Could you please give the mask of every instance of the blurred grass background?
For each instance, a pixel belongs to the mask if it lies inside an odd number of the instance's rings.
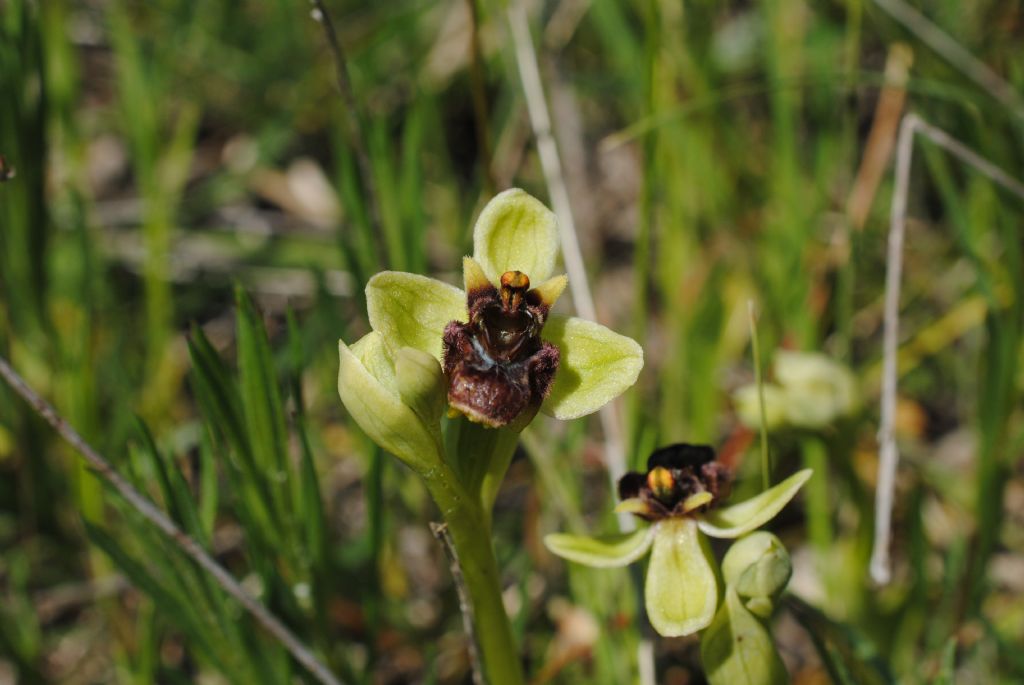
[[[495,190],[516,184],[547,201],[503,6],[492,0],[331,1],[360,111],[347,111],[334,89],[333,63],[309,4],[282,0],[0,0],[0,153],[17,174],[0,185],[0,352],[82,432],[352,683],[465,683],[470,677],[456,599],[441,551],[424,524],[434,513],[418,482],[349,424],[335,391],[337,337],[353,340],[367,330],[361,287],[372,273],[387,268],[428,273],[456,283],[476,212]],[[795,682],[1024,682],[1024,470],[1022,205],[929,143],[919,143],[912,180],[902,324],[903,356],[898,424],[903,460],[896,491],[894,584],[879,590],[867,581],[875,471],[882,290],[892,174],[864,195],[853,192],[868,157],[891,141],[904,93],[907,106],[1016,176],[1024,169],[1024,117],[980,88],[870,1],[547,0],[530,4],[534,36],[599,319],[643,342],[647,368],[621,405],[633,467],[657,445],[680,440],[717,444],[750,490],[758,487],[756,441],[735,417],[729,393],[753,378],[746,302],[759,307],[761,347],[825,351],[855,370],[863,393],[863,411],[822,432],[771,436],[776,475],[810,463],[818,472],[802,500],[773,524],[795,555],[794,602],[775,621],[776,638]],[[0,388],[0,683],[288,683],[309,678],[206,577],[118,501],[7,388]],[[535,683],[634,683],[638,642],[651,637],[638,602],[640,571],[592,571],[551,558],[538,540],[553,529],[612,531],[615,524],[597,420],[561,424],[542,418],[528,431],[498,502],[496,542],[509,606]],[[1019,90],[1024,86],[1024,4],[1018,0],[914,0],[913,4]],[[658,683],[703,683],[695,640],[653,640]],[[359,120],[379,207],[370,202],[347,116]],[[875,109],[884,87],[898,104]]]

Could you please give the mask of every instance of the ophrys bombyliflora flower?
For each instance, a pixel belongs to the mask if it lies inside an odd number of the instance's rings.
[[[663,636],[679,636],[691,634],[708,626],[714,617],[719,597],[716,564],[705,537],[736,538],[764,525],[788,503],[811,475],[811,470],[800,471],[773,487],[746,501],[727,507],[719,507],[730,491],[730,475],[727,469],[715,460],[713,448],[682,443],[657,450],[648,458],[647,473],[628,473],[619,482],[621,502],[616,510],[632,513],[651,524],[633,532],[605,537],[592,537],[558,533],[545,536],[545,544],[556,554],[572,561],[595,567],[624,566],[651,552],[645,585],[645,603],[651,624]]]

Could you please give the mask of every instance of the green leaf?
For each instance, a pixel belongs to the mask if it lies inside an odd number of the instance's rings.
[[[171,622],[190,636],[193,644],[223,672],[230,673],[229,665],[223,661],[219,650],[209,648],[210,629],[202,618],[195,604],[184,597],[171,591],[145,566],[139,562],[127,551],[103,530],[85,521],[84,525],[91,542],[101,549],[120,569],[136,587],[149,597]]]
[[[748,500],[732,506],[708,512],[700,521],[700,528],[707,535],[720,538],[736,538],[761,526],[774,517],[796,494],[813,473],[811,469],[803,469],[775,486]]]
[[[559,247],[555,215],[539,201],[521,189],[514,188],[502,192],[493,198],[481,212],[474,229],[474,257],[481,265],[492,282],[497,282],[503,273],[514,270],[524,272],[535,285],[551,277]]]
[[[393,355],[403,347],[411,347],[430,354],[440,361],[442,348],[442,337],[445,326],[452,320],[467,321],[466,297],[462,290],[432,278],[403,272],[383,271],[372,277],[366,287],[368,317],[373,330],[379,333]]]
[[[783,685],[789,682],[789,677],[775,647],[771,636],[765,625],[746,608],[734,589],[727,588],[724,601],[714,620],[701,639],[701,652],[704,669],[710,685]]]
[[[189,350],[193,366],[192,375],[194,390],[210,437],[221,454],[229,457],[226,461],[232,475],[238,496],[238,514],[246,530],[268,543],[269,549],[278,547],[277,528],[274,524],[275,518],[269,508],[272,502],[271,489],[264,470],[260,468],[253,457],[237,384],[230,374],[216,351],[198,326],[194,326],[189,342]]]
[[[655,526],[653,545],[645,585],[645,600],[649,620],[658,633],[667,637],[690,635],[706,627],[713,620],[718,600],[718,587],[714,561],[706,541],[700,534],[694,518],[664,519]]]
[[[257,467],[256,478],[262,481],[270,497],[264,505],[270,515],[271,529],[249,530],[252,534],[277,536],[281,544],[280,551],[295,559],[298,539],[293,533],[297,530],[287,444],[287,432],[284,422],[284,412],[277,380],[274,361],[261,319],[250,299],[238,287],[236,291],[237,311],[237,350],[239,381],[241,400],[253,461]]]
[[[287,317],[292,381],[290,385],[295,406],[294,431],[298,438],[300,452],[299,477],[294,480],[301,527],[304,536],[306,553],[312,566],[318,567],[322,566],[327,546],[326,523],[319,482],[307,427],[308,421],[305,410],[305,404],[302,394],[302,368],[303,364],[302,343],[302,336],[293,311],[289,307]]]
[[[603,568],[624,566],[638,559],[647,553],[651,545],[655,528],[646,526],[632,532],[601,537],[594,537],[561,533],[555,533],[545,536],[544,543],[551,552],[566,559],[592,567]]]
[[[428,429],[418,415],[400,399],[396,388],[386,386],[374,372],[384,372],[386,380],[393,383],[393,371],[388,360],[381,333],[372,332],[349,348],[339,339],[340,364],[338,382],[339,395],[348,412],[364,432],[379,445],[414,468],[427,468],[441,459],[441,449],[438,435]]]
[[[188,345],[192,366],[192,378],[195,392],[204,416],[215,430],[217,437],[223,436],[235,450],[240,458],[248,458],[250,453],[248,437],[242,414],[241,403],[236,386],[218,354],[199,326],[193,326]]]
[[[930,685],[955,685],[956,681],[956,653],[958,640],[956,636],[951,636],[947,641],[942,651],[942,655],[939,670]]]
[[[542,406],[542,412],[564,420],[578,418],[594,412],[634,384],[643,365],[643,351],[638,343],[597,323],[573,317],[551,316],[542,332],[542,337],[559,347],[561,356],[551,393]]]
[[[276,377],[274,363],[265,331],[249,298],[239,289],[236,293],[237,311],[238,359],[242,404],[247,430],[250,436],[253,453],[258,464],[283,476],[286,469],[286,431],[283,420],[284,414]]]
[[[164,456],[159,450],[147,426],[141,419],[136,418],[136,428],[142,441],[142,452],[151,463],[153,472],[157,475],[157,479],[165,505],[171,516],[189,536],[195,538],[205,547],[208,543],[193,497],[188,485],[173,459]]]
[[[785,595],[784,602],[794,617],[806,631],[833,683],[840,685],[879,685],[896,682],[878,655],[872,643],[846,625],[834,622],[819,610],[793,595]]]

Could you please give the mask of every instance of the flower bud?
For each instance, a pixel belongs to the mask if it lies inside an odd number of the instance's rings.
[[[762,531],[749,534],[734,543],[723,558],[722,569],[724,580],[742,597],[769,601],[780,594],[787,584],[792,572],[792,566],[788,552],[776,536],[767,532]]]
[[[365,433],[379,445],[414,468],[425,468],[435,459],[440,459],[440,438],[438,421],[428,425],[414,409],[406,403],[397,387],[396,371],[386,352],[380,333],[371,332],[350,347],[339,341],[340,360],[338,386],[340,398],[353,419]],[[410,389],[418,383],[412,380],[406,392],[411,396],[424,394]],[[417,376],[407,370],[408,379]]]
[[[445,406],[445,378],[438,362],[431,354],[409,347],[401,348],[396,357],[395,368],[398,391],[403,402],[411,408],[423,421],[428,426],[436,426],[439,422]]]

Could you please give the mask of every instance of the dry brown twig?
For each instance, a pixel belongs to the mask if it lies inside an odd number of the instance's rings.
[[[557,143],[554,137],[547,101],[544,92],[537,57],[523,0],[512,0],[507,9],[518,68],[542,167],[558,226],[562,250],[574,308],[581,317],[596,321],[597,316],[576,231],[574,217],[563,173]],[[614,492],[618,480],[627,470],[623,433],[616,399],[601,408],[599,415],[605,442],[605,461]],[[648,640],[642,639],[638,647],[639,676],[642,683],[654,683],[653,653]],[[618,514],[619,529],[625,532],[635,529],[635,523],[631,515]]]
[[[876,491],[874,544],[870,564],[870,575],[877,584],[887,584],[891,579],[891,564],[889,552],[891,536],[891,523],[898,455],[895,434],[898,370],[899,307],[903,250],[914,136],[919,133],[1015,196],[1024,201],[1024,185],[944,131],[929,124],[911,112],[902,119],[896,151],[895,183],[891,207],[887,254],[887,267],[885,287],[883,348],[883,369],[879,432],[879,461]]]
[[[14,391],[28,403],[31,408],[50,424],[61,437],[78,452],[100,478],[107,482],[134,509],[146,520],[167,536],[185,554],[213,577],[224,590],[242,605],[265,630],[282,644],[295,659],[323,685],[343,685],[297,636],[243,587],[229,572],[207,553],[199,543],[185,533],[162,511],[133,486],[68,423],[48,402],[32,389],[4,358],[0,356],[0,375]]]
[[[482,666],[473,609],[463,575],[457,553],[446,523],[430,522],[430,529],[435,538],[441,543],[448,561],[458,597],[463,622],[463,626],[468,638],[468,648],[474,685],[487,685]]]
[[[346,111],[346,125],[350,143],[354,150],[364,190],[369,199],[368,210],[375,238],[375,245],[379,253],[380,264],[385,265],[389,264],[388,254],[385,246],[379,196],[374,179],[373,170],[366,144],[367,138],[349,74],[346,55],[336,32],[332,18],[322,0],[310,0],[313,7],[311,17],[322,26],[334,63],[338,90]]]
[[[1024,100],[1014,87],[991,68],[972,54],[938,26],[917,10],[902,0],[874,0],[876,4],[918,38],[1011,111],[1019,118],[1024,119]]]

